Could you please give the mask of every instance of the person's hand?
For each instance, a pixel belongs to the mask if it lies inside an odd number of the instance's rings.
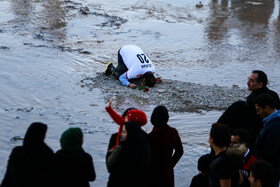
[[[137,86],[133,83],[131,83],[127,86],[133,89],[137,88],[135,87]]]
[[[161,77],[157,77],[156,79],[156,83],[162,83]]]
[[[114,99],[111,99],[106,106],[106,108],[110,108],[112,104],[113,100]]]

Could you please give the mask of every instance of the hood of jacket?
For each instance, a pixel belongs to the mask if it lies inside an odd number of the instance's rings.
[[[83,141],[83,134],[80,128],[74,127],[75,128],[70,128],[63,132],[60,139],[60,143],[62,150],[69,151],[83,151],[82,147]]]
[[[166,125],[167,125],[168,119],[169,121],[169,116],[167,108],[164,106],[157,106],[153,111],[152,115],[151,116],[151,123],[156,127],[160,127]]]

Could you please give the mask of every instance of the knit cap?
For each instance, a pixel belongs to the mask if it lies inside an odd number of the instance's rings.
[[[127,113],[128,122],[129,121],[133,121],[138,122],[140,126],[144,126],[147,122],[147,118],[146,114],[142,111],[135,109],[131,109],[133,110],[129,110]]]
[[[71,151],[83,151],[82,147],[83,141],[83,134],[80,128],[76,127],[72,127],[63,132],[62,136],[61,134],[60,142],[62,150]]]

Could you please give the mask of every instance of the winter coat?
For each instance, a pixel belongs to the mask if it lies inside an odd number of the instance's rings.
[[[121,142],[118,146],[110,156],[115,155],[114,162],[109,163],[107,159],[107,167],[110,168],[110,174],[109,179],[107,185],[109,187],[120,187],[118,186],[127,187],[144,187],[149,186],[149,176],[151,155],[149,142],[147,134],[142,130],[137,122],[126,122],[125,124],[128,134],[126,140]],[[118,155],[114,154],[115,151],[119,151]],[[119,150],[120,146],[122,148]]]
[[[64,187],[89,187],[89,181],[94,181],[96,177],[95,171],[92,159],[92,157],[82,149],[82,140],[83,136],[82,132],[80,128],[70,128],[64,132],[61,137],[60,141],[62,149],[56,152],[55,156],[57,164],[58,183],[60,187],[66,186]]]
[[[250,131],[255,133],[254,135],[250,134],[252,142],[252,144],[253,146],[255,142],[261,131],[263,127],[263,125],[261,117],[256,113],[255,104],[254,102],[256,98],[260,95],[264,94],[268,94],[273,97],[273,98],[275,102],[275,107],[276,109],[280,109],[280,102],[279,97],[277,93],[271,90],[266,87],[262,87],[264,88],[256,89],[258,90],[252,92],[247,98],[246,102],[248,103],[249,110],[251,114],[252,121],[251,124],[253,125]]]
[[[114,133],[113,135],[112,133],[110,140],[109,139],[108,149],[106,150],[109,150],[116,146],[116,144],[118,137],[118,133]],[[108,159],[111,154],[111,152],[107,151],[106,156],[106,161]],[[110,174],[110,170],[107,166],[107,170]]]
[[[89,154],[83,151],[68,151],[60,150],[55,153],[55,155],[57,162],[59,181],[58,183],[60,187],[89,187],[89,181],[94,181],[96,177],[95,171],[92,158]]]
[[[169,186],[174,187],[174,173],[173,169],[183,154],[183,149],[182,145],[181,140],[176,129],[166,125],[162,127],[154,127],[152,131],[149,135],[150,135],[150,140],[152,153],[151,174],[152,187],[158,186],[160,187]],[[175,151],[174,153],[173,155],[173,151]]]
[[[273,165],[275,174],[277,179],[280,180],[280,135],[280,111],[278,111],[274,113],[267,117],[263,120],[265,125],[260,134],[256,142],[255,149],[255,155],[258,159],[262,159],[268,162]]]
[[[40,123],[32,123],[28,129],[24,138],[23,146],[18,146],[13,149],[10,155],[7,167],[7,170],[1,185],[0,186],[3,187],[51,187],[56,186],[56,172],[54,155],[53,151],[43,142],[47,129],[47,125]]]
[[[257,89],[258,90],[252,92],[247,98],[246,102],[248,103],[249,107],[253,108],[253,109],[255,108],[254,101],[259,95],[264,94],[268,94],[273,97],[273,98],[275,102],[276,109],[280,109],[280,101],[279,97],[277,93],[271,90],[266,87],[264,87]]]
[[[225,150],[214,157],[209,167],[209,187],[219,187],[220,185],[220,180],[226,179],[230,179],[231,181],[231,186],[233,187],[237,187],[239,182],[239,175],[238,168],[235,164],[235,162],[232,158],[231,156],[225,154],[226,152]]]
[[[149,133],[152,154],[151,173],[151,183],[153,187],[174,187],[174,173],[173,169],[183,154],[183,149],[180,137],[176,129],[169,126],[167,122],[169,118],[167,109],[163,106],[159,106],[154,109],[151,117],[151,121],[154,126],[153,130]],[[173,153],[174,150],[174,155]]]

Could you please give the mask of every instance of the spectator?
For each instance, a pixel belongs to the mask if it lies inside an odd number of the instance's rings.
[[[160,78],[155,78],[154,75],[155,69],[153,64],[151,60],[143,52],[138,46],[132,45],[124,45],[119,49],[118,54],[118,64],[117,68],[114,67],[112,63],[109,63],[105,72],[105,75],[108,75],[113,74],[116,78],[120,80],[124,86],[127,86],[131,88],[136,88],[136,85],[132,82],[130,81],[137,79],[142,80],[149,87],[154,87],[154,86],[156,82],[161,83],[161,82]]]
[[[255,105],[257,113],[263,120],[264,127],[260,133],[256,141],[255,150],[255,156],[259,159],[264,160],[273,165],[274,169],[274,187],[278,187],[280,178],[280,136],[280,111],[275,108],[275,102],[273,98],[268,94],[262,94],[255,99]]]
[[[232,156],[237,159],[237,166],[239,167],[243,177],[243,181],[240,187],[250,187],[250,184],[248,180],[250,169],[251,164],[255,162],[256,160],[255,155],[254,157],[253,153],[249,147],[250,137],[248,132],[244,129],[237,129],[232,132],[231,139],[231,144],[227,151],[227,154]]]
[[[109,187],[145,187],[149,186],[149,172],[151,160],[151,155],[149,141],[147,136],[138,123],[134,121],[126,122],[124,126],[123,125],[121,136],[122,136],[122,140],[106,161],[107,166],[110,170],[110,174],[109,179],[107,185]]]
[[[183,149],[180,137],[176,129],[171,127],[167,124],[169,117],[168,111],[166,107],[162,106],[157,106],[153,111],[151,118],[151,122],[154,126],[153,130],[149,134],[150,138],[152,154],[151,182],[153,187],[174,187],[174,173],[173,169],[183,154]]]
[[[208,187],[209,168],[209,166],[210,162],[211,163],[212,156],[209,154],[204,154],[206,155],[202,155],[198,160],[198,169],[200,173],[196,175],[193,177],[191,182],[190,187]]]
[[[121,134],[122,128],[126,120],[127,121],[135,121],[139,123],[141,125],[139,126],[144,126],[147,122],[147,118],[145,113],[142,111],[138,110],[134,108],[130,108],[126,109],[122,116],[121,116],[115,112],[113,108],[111,107],[113,100],[110,100],[110,101],[105,108],[106,110],[114,121],[120,126],[118,132],[111,135],[106,155],[106,161],[108,158],[114,150],[119,144],[121,140]],[[110,169],[107,167],[108,172],[110,172]]]
[[[242,101],[238,101],[232,104],[223,114],[217,121],[219,123],[223,123],[229,126],[230,130],[233,131],[234,129],[241,128],[248,130],[251,140],[251,144],[250,148],[253,149],[256,140],[263,126],[261,118],[257,115],[255,110],[254,99],[261,94],[266,93],[272,96],[276,104],[276,108],[280,110],[280,102],[279,97],[277,93],[267,88],[268,81],[267,76],[263,71],[257,70],[253,70],[248,79],[247,83],[248,89],[251,93],[247,98],[246,102]]]
[[[18,187],[16,186],[25,187],[45,187],[56,186],[56,179],[55,170],[56,172],[55,164],[55,160],[53,151],[45,144],[44,140],[46,136],[47,126],[46,124],[36,122],[31,124],[28,128],[23,141],[23,146],[18,146],[13,149],[8,162],[6,173],[2,182],[1,187]]]
[[[55,155],[57,161],[58,169],[59,185],[57,186],[64,187],[89,187],[89,181],[94,181],[96,177],[95,171],[93,163],[92,158],[89,154],[84,151],[82,147],[83,141],[83,134],[80,128],[68,128],[61,136],[60,141],[61,149],[56,152]]]
[[[231,157],[225,154],[227,149],[227,145],[228,147],[230,143],[230,133],[229,129],[226,125],[218,123],[213,123],[210,132],[209,141],[210,147],[214,150],[215,156],[209,167],[209,187],[217,186],[230,187],[238,186],[240,182],[240,175],[238,171],[238,169],[234,163],[234,162]]]
[[[135,121],[139,123],[141,125],[139,126],[144,126],[147,122],[147,118],[145,113],[142,111],[138,110],[134,108],[129,108],[124,112],[122,116],[121,116],[115,112],[115,111],[112,107],[112,105],[113,99],[111,99],[105,108],[106,110],[114,121],[114,122],[120,126],[117,134],[112,134],[108,148],[109,152],[112,152],[114,148],[116,148],[120,141],[121,136],[120,136],[122,128],[123,124],[124,126],[125,121]],[[127,115],[129,111],[129,115],[127,117]],[[131,110],[133,111],[130,111]]]
[[[251,167],[250,170],[250,174],[249,179],[251,186],[252,187],[272,187],[273,185],[273,167],[268,163],[262,160],[257,160],[259,161],[254,162]]]
[[[254,101],[259,95],[264,94],[269,94],[273,99],[274,100],[276,109],[280,109],[280,102],[278,94],[275,91],[271,90],[267,87],[268,83],[268,79],[266,74],[262,71],[258,70],[253,70],[251,74],[248,78],[248,83],[247,81],[248,89],[250,92],[251,90],[251,94],[248,96],[246,101],[251,109],[251,110],[255,111],[254,108]]]

